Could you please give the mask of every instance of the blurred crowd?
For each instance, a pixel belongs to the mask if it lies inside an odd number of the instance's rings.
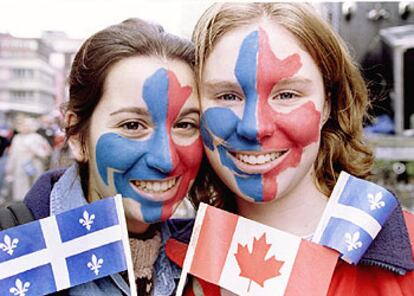
[[[60,112],[56,111],[49,114],[38,117],[32,117],[25,115],[17,115],[11,126],[0,126],[0,206],[7,204],[13,201],[18,201],[22,200],[37,178],[44,172],[49,169],[64,167],[71,163],[71,158],[65,140],[63,128]]]

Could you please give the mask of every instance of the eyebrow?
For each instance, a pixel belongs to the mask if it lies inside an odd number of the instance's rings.
[[[228,81],[210,80],[203,83],[202,82],[202,87],[210,91],[217,91],[225,89],[232,89],[239,90],[241,89],[240,85],[236,82]]]
[[[134,113],[138,115],[146,116],[150,116],[150,114],[147,110],[143,108],[133,107],[125,107],[127,108],[122,108],[111,113],[110,112],[110,116],[116,115],[122,113]]]
[[[183,117],[188,115],[194,113],[200,114],[200,109],[198,108],[191,108],[184,110],[179,116],[179,117]]]
[[[239,84],[235,82],[227,81],[209,80],[211,81],[204,82],[202,87],[203,87],[210,91],[217,91],[225,89],[233,89],[240,90],[241,88]],[[278,81],[277,85],[280,86],[291,84],[311,84],[312,80],[308,78],[300,76],[295,76],[297,77],[292,77],[284,78]]]
[[[311,79],[300,76],[296,76],[298,77],[290,77],[282,79],[277,83],[278,85],[278,86],[282,85],[295,84],[311,84],[312,82],[312,80]]]

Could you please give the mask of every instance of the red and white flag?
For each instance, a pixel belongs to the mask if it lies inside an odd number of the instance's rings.
[[[201,203],[198,211],[193,232],[184,263],[183,270],[176,295],[181,296],[187,273],[217,285],[239,295],[311,295],[326,295],[339,254],[335,251],[293,235]]]

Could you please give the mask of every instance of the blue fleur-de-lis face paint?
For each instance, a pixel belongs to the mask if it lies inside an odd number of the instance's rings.
[[[296,44],[291,48],[298,48],[286,55],[285,50],[283,58],[279,58],[271,48],[269,36],[265,30],[260,28],[253,30],[241,30],[229,33],[221,39],[207,59],[203,77],[202,106],[201,131],[207,154],[215,170],[225,183],[236,193],[251,201],[262,202],[273,200],[278,196],[278,176],[289,169],[300,167],[303,160],[304,149],[310,145],[319,141],[320,129],[320,112],[323,108],[324,96],[322,78],[318,89],[312,85],[312,79],[299,76],[299,72],[307,73],[311,58],[306,56],[306,69],[302,70],[303,64],[300,47]],[[231,60],[236,44],[239,44],[235,61],[219,63],[218,58],[224,61]],[[306,167],[308,170],[317,154],[313,151],[313,159],[306,157]],[[280,44],[285,47],[282,40],[274,36],[272,44]],[[313,90],[318,96],[306,98],[305,91],[310,94]],[[232,71],[227,70],[231,64]],[[312,70],[319,71],[315,66]],[[300,94],[304,98],[299,100]]]
[[[141,93],[135,93],[137,106],[140,97],[142,106],[135,111],[126,111],[138,114],[122,117],[122,111],[119,120],[121,126],[113,131],[101,134],[97,140],[96,147],[96,164],[98,173],[104,185],[125,197],[132,199],[139,204],[141,214],[144,222],[151,223],[168,219],[172,214],[179,202],[183,199],[196,175],[201,161],[202,153],[202,145],[197,129],[197,114],[189,105],[189,100],[196,102],[196,97],[192,96],[192,86],[182,86],[173,71],[163,68],[159,68],[143,81]],[[198,105],[190,102],[190,105]]]

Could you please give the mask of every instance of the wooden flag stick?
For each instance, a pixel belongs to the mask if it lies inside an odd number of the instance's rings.
[[[134,268],[133,270],[132,256],[130,248],[129,239],[128,235],[125,215],[122,201],[122,197],[119,193],[115,196],[115,200],[119,218],[120,218],[120,223],[122,231],[122,241],[126,258],[128,271],[128,277],[130,288],[130,296],[137,296],[137,289],[135,279]]]
[[[185,285],[188,273],[191,267],[195,250],[203,221],[207,207],[206,203],[200,203],[200,204],[195,221],[193,230],[189,245],[187,251],[182,270],[176,293],[176,296],[181,296],[184,290]]]

